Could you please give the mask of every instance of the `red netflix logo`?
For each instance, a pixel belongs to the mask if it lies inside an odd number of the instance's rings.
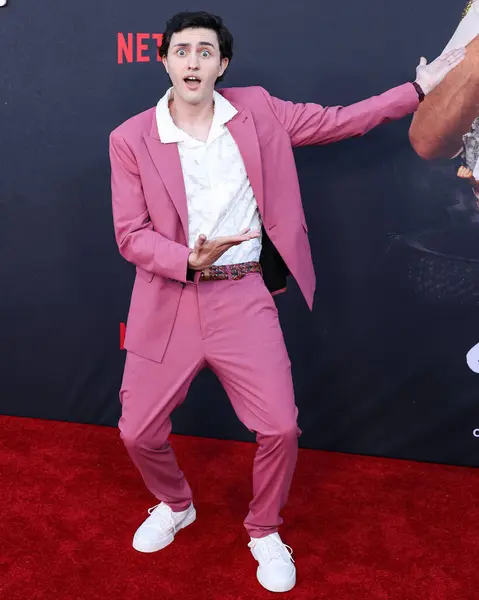
[[[154,44],[156,53],[156,63],[161,61],[158,51],[161,45],[163,35],[156,33],[127,33],[126,35],[122,33],[117,33],[117,50],[118,64],[138,62],[151,62],[150,56],[147,53]]]

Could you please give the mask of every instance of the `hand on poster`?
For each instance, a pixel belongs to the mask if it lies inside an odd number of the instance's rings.
[[[477,199],[476,203],[479,209],[479,182],[474,176],[473,172],[469,168],[464,166],[460,166],[457,172],[458,177],[467,181],[471,184],[472,188]]]
[[[469,168],[462,166],[458,168],[457,176],[460,178],[468,180],[471,184],[479,184],[475,178],[474,179],[473,173]]]
[[[450,71],[460,64],[464,58],[466,53],[465,47],[455,48],[457,49],[448,50],[442,54],[428,65],[426,58],[421,57],[420,62],[416,69],[416,81],[422,89],[425,95],[429,93],[439,85]]]

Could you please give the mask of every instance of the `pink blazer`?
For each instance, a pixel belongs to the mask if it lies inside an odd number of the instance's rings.
[[[183,287],[191,284],[186,281],[188,226],[186,195],[177,144],[163,144],[156,124],[155,107],[128,119],[110,134],[111,181],[114,228],[119,251],[126,260],[136,265],[137,275],[133,288],[124,345],[125,349],[161,363],[168,342]],[[415,111],[418,106],[418,96],[413,84],[406,83],[382,94],[346,107],[325,107],[311,103],[294,103],[273,98],[261,87],[237,88],[218,90],[239,112],[226,124],[238,146],[262,217],[265,230],[298,284],[310,309],[312,309],[315,286],[315,276],[292,147],[325,144],[365,134],[377,125],[400,118]]]

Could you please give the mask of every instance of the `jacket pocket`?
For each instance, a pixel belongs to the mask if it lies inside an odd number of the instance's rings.
[[[137,275],[145,281],[149,283],[150,282],[151,282],[155,274],[137,266],[136,269]]]

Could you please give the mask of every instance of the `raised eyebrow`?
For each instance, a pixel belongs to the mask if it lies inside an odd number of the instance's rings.
[[[214,49],[215,47],[212,43],[204,41],[201,41],[197,44],[200,46],[206,46],[210,47]],[[183,48],[191,47],[191,44],[189,43],[178,43],[173,47],[185,47]]]

